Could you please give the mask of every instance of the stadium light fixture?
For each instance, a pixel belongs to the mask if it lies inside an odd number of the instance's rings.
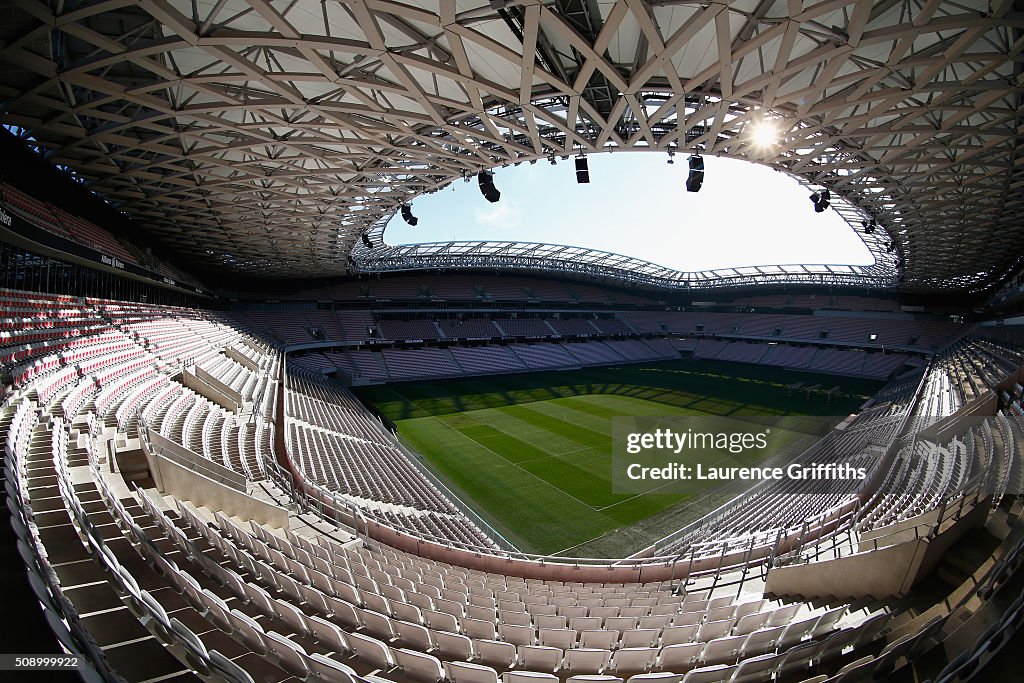
[[[493,174],[489,171],[480,171],[477,176],[481,194],[491,203],[495,203],[499,201],[501,195],[493,183]]]
[[[809,196],[814,206],[814,211],[817,213],[822,213],[829,207],[831,198],[829,189],[825,188]]]
[[[687,191],[695,193],[700,191],[704,178],[704,159],[697,153],[691,155],[688,161],[689,167],[689,172],[685,186]]]
[[[408,204],[403,204],[401,207],[401,214],[403,219],[411,226],[416,226],[418,223],[418,218],[413,215],[411,211],[411,206]]]

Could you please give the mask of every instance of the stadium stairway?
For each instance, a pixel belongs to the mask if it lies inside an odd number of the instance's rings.
[[[998,522],[991,520],[989,525],[963,537],[944,554],[940,563],[935,571],[934,578],[941,580],[945,584],[954,588],[959,586],[970,580],[976,570],[994,558],[1001,540],[990,531],[989,527],[999,527]]]
[[[621,322],[635,334],[642,334],[645,332],[640,329],[636,323],[627,317],[620,317],[615,318]]]
[[[118,561],[133,574],[140,588],[147,591],[159,603],[169,617],[175,619],[193,631],[207,649],[218,651],[248,673],[255,682],[276,683],[287,680],[291,677],[278,667],[236,642],[220,630],[167,584],[167,580],[125,543],[125,552],[116,553]],[[181,555],[173,548],[168,546],[156,527],[142,527],[149,538],[159,545],[169,559],[178,560]],[[200,589],[222,597],[230,597],[223,588],[201,574],[195,574]],[[131,494],[126,493],[120,501],[128,512],[138,517],[143,514],[142,508]],[[240,603],[232,606],[238,608],[245,608]]]
[[[108,664],[122,676],[130,680],[146,681],[169,680],[186,682],[202,680],[177,659],[141,625],[136,617],[121,600],[82,540],[59,491],[58,478],[54,468],[51,423],[59,420],[55,410],[41,418],[33,432],[27,462],[27,482],[40,539],[47,551],[49,565],[59,580],[63,596],[70,601],[79,622],[91,636]],[[70,445],[67,455],[69,466],[74,467],[71,483],[99,533],[112,541],[108,547],[116,549],[114,520],[103,508],[96,486],[89,475],[80,472],[85,450]]]
[[[449,359],[450,363],[459,369],[461,373],[461,376],[467,376],[472,373],[467,372],[464,366],[459,362],[457,358],[450,349],[444,347],[443,352],[445,357]],[[439,333],[442,333],[438,326]]]
[[[29,582],[25,563],[17,549],[17,538],[13,528],[14,522],[12,518],[10,523],[0,523],[0,579],[4,588],[3,598],[0,602],[0,640],[10,652],[33,653],[51,653],[60,651],[60,647],[55,636],[38,607],[38,601]],[[0,444],[4,444],[14,415],[14,408],[5,406],[0,409]],[[8,484],[14,488],[17,483],[8,477],[14,474],[6,468],[0,476],[4,485],[3,496],[8,505],[17,503],[7,495]],[[54,681],[78,682],[80,678],[76,672],[51,672]]]

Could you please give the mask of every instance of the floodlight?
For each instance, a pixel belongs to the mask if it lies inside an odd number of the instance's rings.
[[[824,212],[830,205],[830,191],[826,188],[809,196],[814,206],[814,212],[819,213]]]

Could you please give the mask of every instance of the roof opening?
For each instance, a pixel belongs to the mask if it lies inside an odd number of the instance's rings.
[[[493,182],[502,197],[493,204],[482,196],[474,177],[414,201],[412,208],[419,225],[411,227],[397,214],[389,224],[384,238],[388,244],[404,244],[479,240],[553,243],[601,250],[639,258],[674,270],[695,271],[748,266],[801,264],[872,265],[875,261],[858,233],[832,208],[816,213],[807,188],[788,175],[749,161],[705,156],[704,180],[698,193],[685,191],[688,155],[677,151],[673,157],[662,153],[597,154],[588,156],[590,183],[579,185],[572,158],[495,168]]]

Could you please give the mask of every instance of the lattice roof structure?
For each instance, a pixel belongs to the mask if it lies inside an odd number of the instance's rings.
[[[843,199],[857,217],[878,219],[904,265],[906,289],[978,289],[1013,268],[1024,244],[1019,143],[1024,15],[1015,2],[792,0],[228,0],[106,0],[74,1],[6,0],[0,8],[0,118],[140,221],[158,240],[197,265],[257,275],[323,275],[347,272],[352,265],[372,266],[372,255],[361,254],[360,235],[380,228],[401,204],[479,170],[536,159],[614,150],[699,151],[767,163]],[[751,126],[767,116],[783,131],[778,145],[762,149],[751,140]]]

